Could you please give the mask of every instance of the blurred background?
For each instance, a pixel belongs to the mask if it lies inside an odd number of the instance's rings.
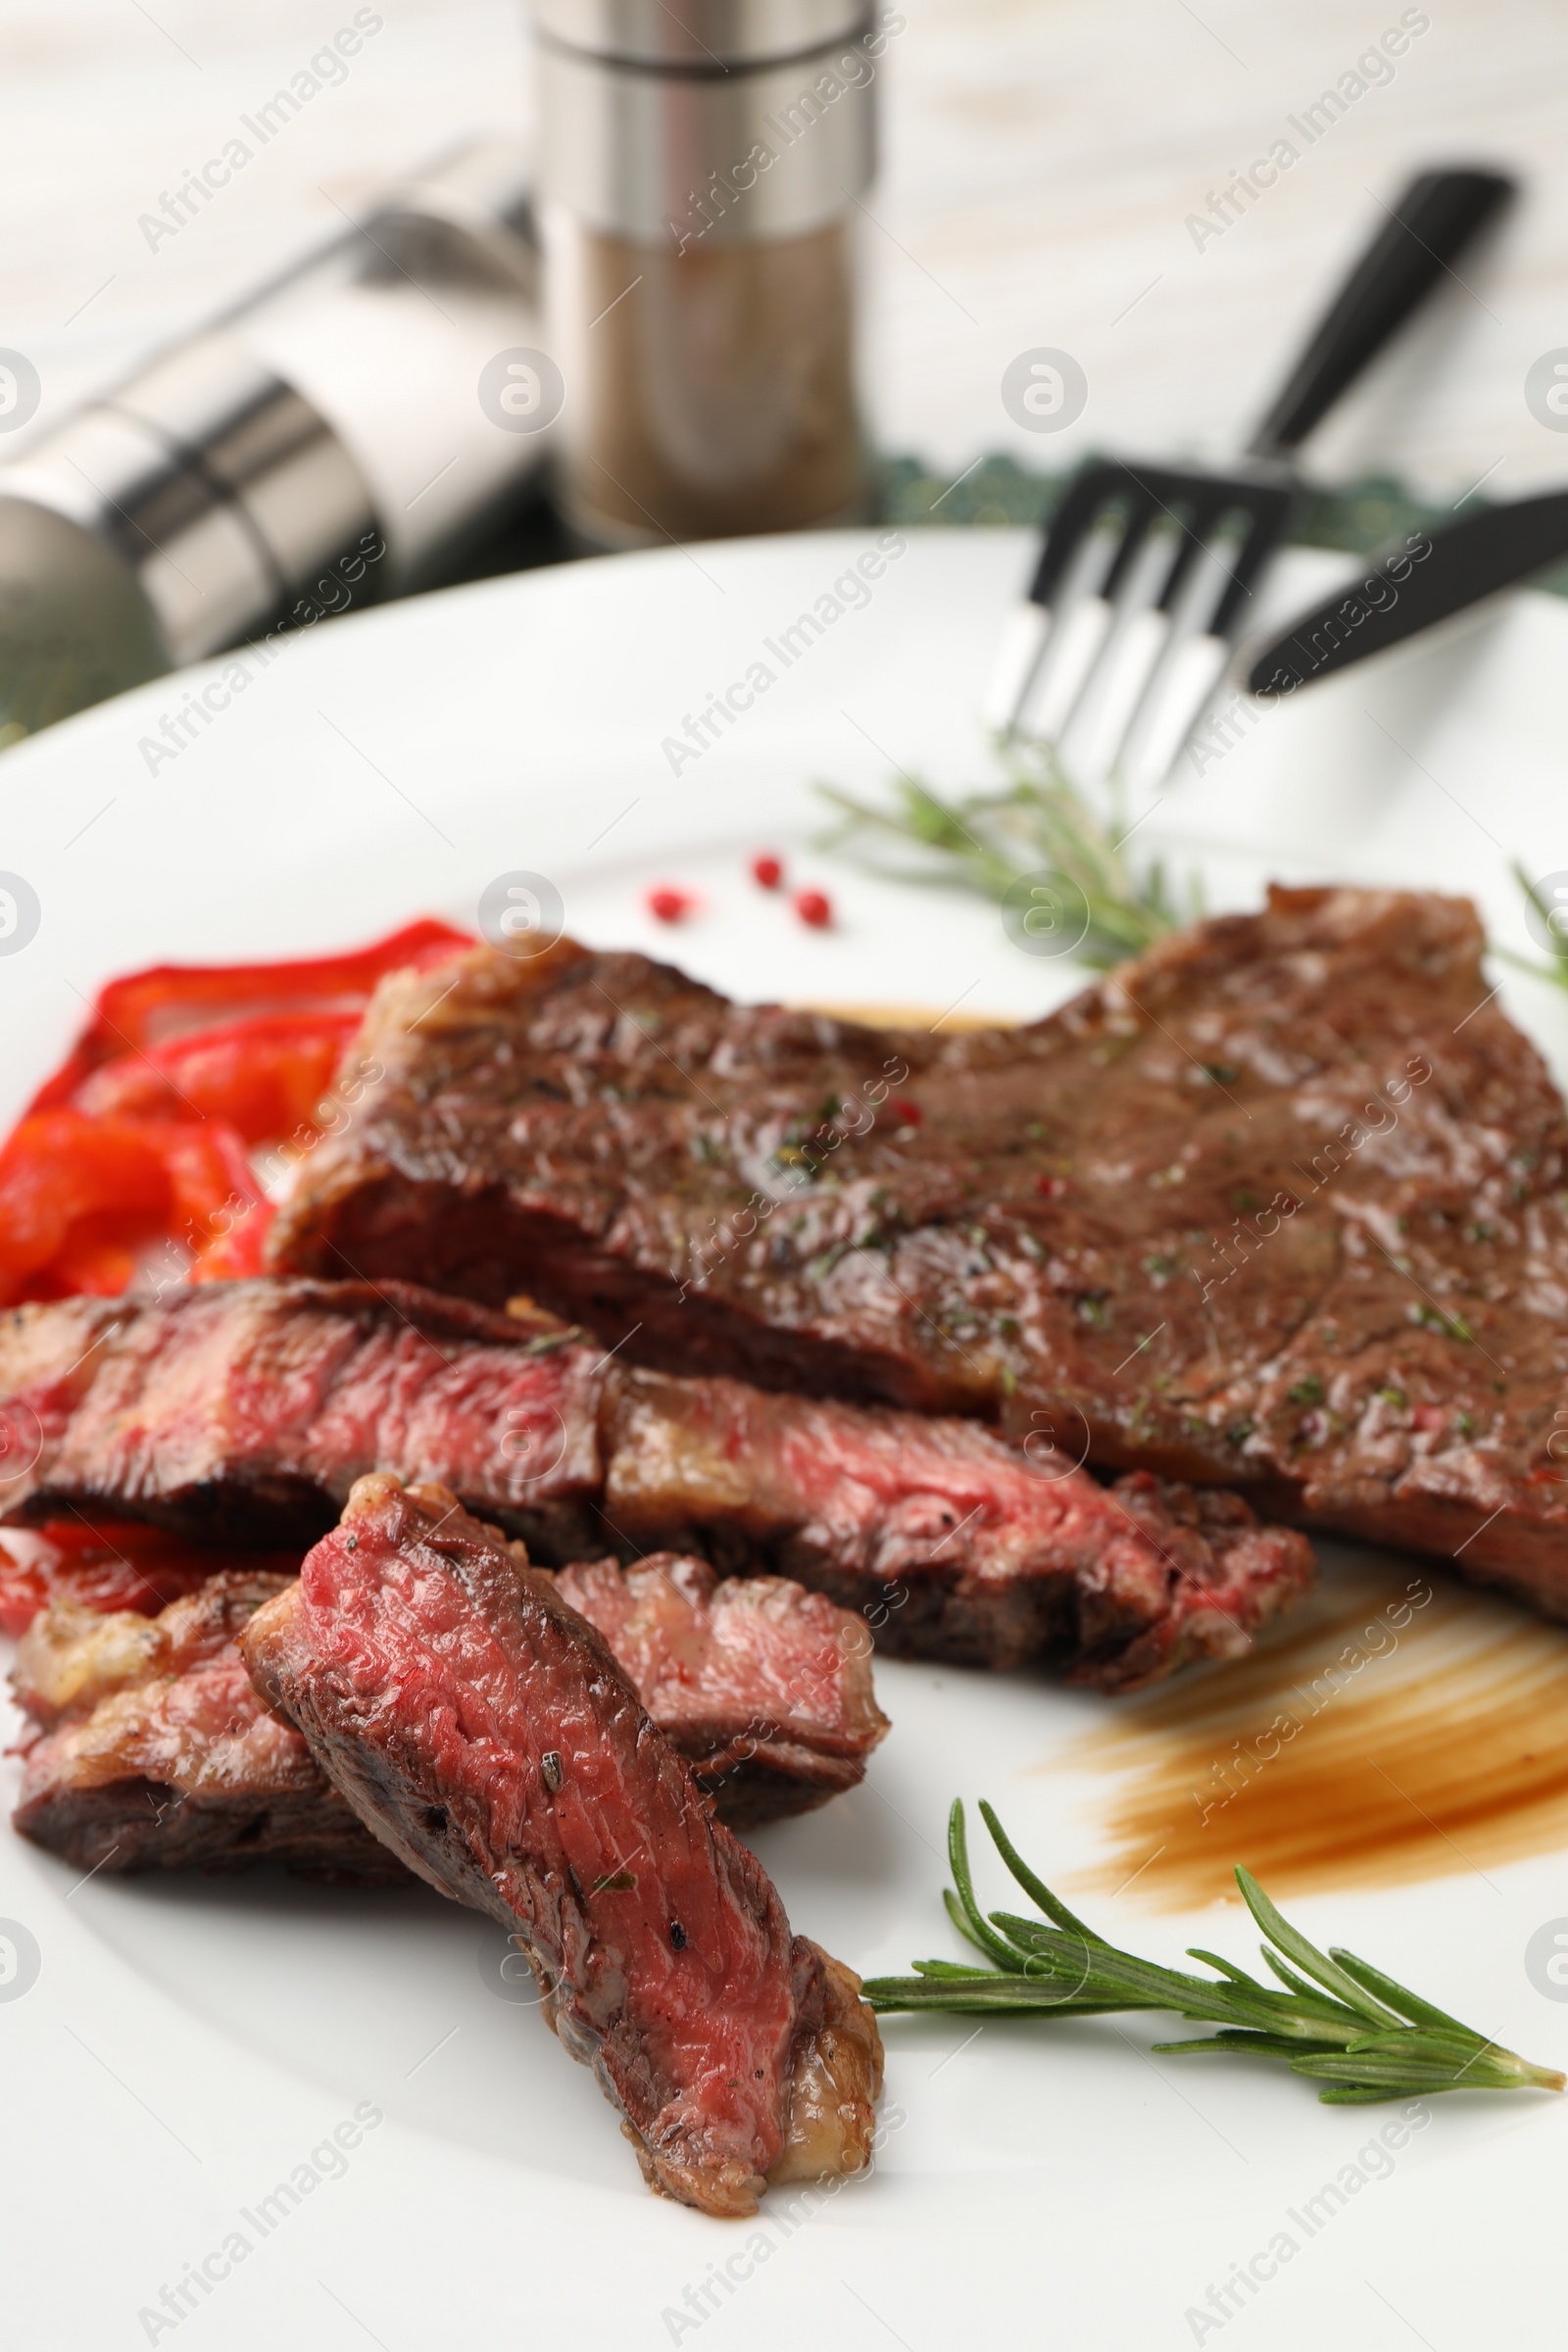
[[[877,114],[877,169],[835,200],[854,242],[859,379],[870,464],[850,507],[766,520],[838,520],[850,510],[956,528],[1031,519],[1047,512],[1056,481],[1091,451],[1212,457],[1238,446],[1302,330],[1409,172],[1437,162],[1494,166],[1519,176],[1522,199],[1314,442],[1303,532],[1331,544],[1372,546],[1399,516],[1556,484],[1568,460],[1567,417],[1526,392],[1532,368],[1568,338],[1568,164],[1562,137],[1568,21],[1543,0],[906,0],[882,11],[868,97]],[[0,146],[10,231],[0,258],[0,458],[25,466],[78,407],[376,212],[388,188],[478,133],[503,139],[528,179],[540,154],[537,46],[521,0],[275,0],[262,13],[197,0],[8,0],[0,10]],[[466,321],[454,389],[420,379],[421,349],[453,325],[418,259],[381,233],[376,266],[429,330],[361,349],[358,403],[370,444],[403,403],[416,442],[387,487],[372,447],[355,458],[394,555],[376,588],[384,594],[622,543],[756,527],[756,508],[706,505],[699,529],[628,500],[648,523],[623,533],[560,518],[553,416],[521,464],[517,424],[479,384],[487,328]],[[1,741],[104,689],[58,673],[29,703],[18,675],[50,631],[22,612],[40,558],[29,547],[0,571],[12,620],[0,682]],[[1082,397],[1030,415],[1004,381],[1020,353],[1066,353],[1082,375]],[[746,333],[786,346],[811,327],[815,279],[804,293],[753,286]],[[445,491],[416,483],[419,466],[482,429],[512,460],[460,466]],[[536,321],[493,332],[494,347],[563,356],[556,312],[542,293]],[[227,641],[299,620],[296,576],[267,610],[238,614]],[[407,564],[395,559],[426,494],[442,525]],[[702,317],[670,311],[676,390]],[[564,12],[613,48],[615,7]],[[559,430],[583,407],[567,353]],[[840,31],[826,2],[802,0],[807,29]],[[637,368],[646,340],[624,339],[609,368]],[[659,299],[639,275],[619,320]],[[518,398],[552,408],[533,373]]]

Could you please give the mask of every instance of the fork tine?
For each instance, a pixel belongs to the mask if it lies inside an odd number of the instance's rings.
[[[1018,732],[1054,734],[1062,711],[1076,697],[1079,682],[1095,659],[1103,625],[1103,583],[1116,559],[1119,543],[1114,531],[1116,517],[1113,511],[1097,519],[1080,540],[1054,590],[1054,602],[1042,653],[1018,705],[1014,725]]]
[[[1043,546],[1029,593],[1031,601],[1049,610],[1080,542],[1088,535],[1101,512],[1114,500],[1121,486],[1120,468],[1098,465],[1086,468],[1069,486],[1051,524]]]
[[[1083,680],[1075,708],[1063,719],[1059,747],[1065,766],[1086,781],[1107,773],[1131,713],[1140,701],[1150,669],[1157,659],[1167,626],[1160,607],[1164,585],[1180,553],[1164,521],[1145,535],[1135,562],[1122,567],[1119,588],[1113,594],[1107,581],[1108,625],[1103,630],[1094,670]]]
[[[1208,632],[1189,631],[1172,644],[1159,685],[1121,754],[1121,770],[1129,795],[1152,802],[1175,781],[1175,769],[1211,703],[1230,660],[1231,643]]]
[[[1004,735],[1026,733],[1054,741],[1069,768],[1087,779],[1115,771],[1158,788],[1202,713],[1262,567],[1283,530],[1290,498],[1284,483],[1104,463],[1088,466],[1067,489],[1042,550],[1026,609],[1014,616],[993,675],[987,714]],[[1167,517],[1177,535],[1170,549],[1157,525]]]
[[[1053,626],[1053,613],[1027,599],[1012,610],[1006,619],[982,707],[983,721],[989,729],[1006,739],[1018,731]]]
[[[1121,730],[1106,764],[1128,784],[1138,780],[1159,784],[1163,776],[1144,777],[1152,742],[1164,733],[1168,720],[1162,717],[1165,696],[1173,691],[1173,672],[1186,664],[1183,649],[1208,629],[1214,611],[1229,582],[1230,570],[1214,542],[1234,505],[1220,484],[1206,486],[1207,494],[1197,500],[1159,601],[1150,616],[1146,667],[1136,695],[1123,705]]]
[[[1114,759],[1125,782],[1157,792],[1167,781],[1207,708],[1227,662],[1259,572],[1279,540],[1287,510],[1287,495],[1273,486],[1215,482],[1204,524],[1185,550],[1168,593],[1170,609],[1166,642],[1130,715]],[[1228,557],[1226,523],[1239,514],[1243,526]]]
[[[1251,527],[1241,546],[1229,585],[1212,618],[1213,634],[1228,641],[1241,634],[1259,574],[1284,527],[1286,502],[1282,496],[1276,513],[1249,511]]]
[[[1156,795],[1167,785],[1225,670],[1231,649],[1231,631],[1247,579],[1254,575],[1273,542],[1268,524],[1250,514],[1246,531],[1231,549],[1222,534],[1227,515],[1221,514],[1200,557],[1194,560],[1186,589],[1172,616],[1167,644],[1149,680],[1140,707],[1132,713],[1118,754],[1119,769],[1129,789]]]
[[[1127,585],[1124,606],[1104,647],[1100,673],[1085,690],[1094,714],[1066,761],[1070,768],[1102,778],[1114,771],[1169,647],[1177,614],[1184,611],[1193,578],[1215,523],[1230,504],[1230,487],[1221,482],[1162,472],[1146,485],[1169,526],[1139,578]]]
[[[1116,502],[1122,486],[1119,468],[1098,464],[1087,467],[1070,483],[1048,528],[1024,604],[1010,615],[986,693],[984,710],[988,723],[1005,737],[1023,731],[1026,708],[1041,686],[1041,669],[1086,583],[1085,573],[1099,570],[1099,563],[1085,561],[1099,523]]]
[[[1121,517],[1121,533],[1097,591],[1086,596],[1081,610],[1074,617],[1077,635],[1072,650],[1075,659],[1062,658],[1054,671],[1054,691],[1048,691],[1042,678],[1024,707],[1030,729],[1058,740],[1064,738],[1087,698],[1094,702],[1108,661],[1122,641],[1130,614],[1147,602],[1152,580],[1149,547],[1152,529],[1164,504],[1147,483],[1124,471],[1106,483],[1114,492],[1114,500],[1102,511],[1106,521],[1117,513]]]

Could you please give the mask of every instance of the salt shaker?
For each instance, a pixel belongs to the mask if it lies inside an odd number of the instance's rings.
[[[868,479],[857,380],[858,210],[875,170],[876,82],[881,58],[906,20],[858,0],[534,0],[540,121],[538,167],[548,342],[564,393],[557,442],[558,490],[568,526],[587,544],[608,548],[830,524],[864,514]]]

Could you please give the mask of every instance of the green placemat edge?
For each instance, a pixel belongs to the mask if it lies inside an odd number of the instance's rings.
[[[915,457],[890,459],[883,467],[882,506],[888,520],[905,527],[985,527],[1037,526],[1048,520],[1079,465],[1055,473],[1034,472],[1006,454],[995,453],[956,478],[937,474]],[[1392,475],[1375,474],[1337,488],[1307,485],[1299,497],[1289,535],[1293,544],[1369,555],[1413,529],[1434,529],[1493,502],[1466,497],[1454,505],[1422,501]],[[1567,563],[1540,575],[1531,584],[1555,595],[1568,596]]]

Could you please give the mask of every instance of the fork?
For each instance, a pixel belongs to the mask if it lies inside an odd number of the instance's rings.
[[[1298,485],[1292,456],[1515,191],[1512,179],[1490,171],[1452,169],[1422,172],[1409,182],[1340,287],[1233,471],[1206,471],[1118,460],[1092,462],[1073,479],[1048,528],[1027,599],[1009,618],[987,698],[986,717],[1004,739],[1026,734],[1053,742],[1080,778],[1114,773],[1126,784],[1157,789],[1180,757],[1248,621],[1261,572],[1288,527]]]

